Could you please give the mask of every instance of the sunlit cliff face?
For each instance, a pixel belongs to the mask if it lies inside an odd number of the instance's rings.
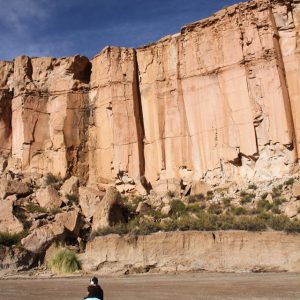
[[[167,37],[153,44],[137,49],[107,47],[90,62],[87,58],[79,56],[58,59],[19,57],[12,62],[0,62],[0,144],[3,166],[15,170],[78,176],[90,183],[117,183],[125,192],[141,186],[159,191],[188,189],[194,182],[201,180],[216,184],[228,181],[258,181],[281,177],[296,171],[299,154],[300,129],[299,86],[299,38],[300,4],[296,1],[269,1],[265,0],[245,3],[229,7],[204,20],[185,26],[179,34]]]

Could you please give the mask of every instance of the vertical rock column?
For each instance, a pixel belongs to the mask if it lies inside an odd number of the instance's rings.
[[[174,191],[180,189],[180,180],[191,173],[193,165],[191,158],[192,156],[191,142],[188,129],[188,124],[182,91],[181,81],[179,77],[179,59],[178,38],[175,36],[170,36],[159,42],[137,50],[137,55],[139,70],[139,79],[143,117],[145,132],[144,146],[145,160],[145,176],[152,184],[155,190],[162,192],[169,189]]]
[[[79,56],[59,59],[47,58],[32,58],[24,56],[16,58],[14,65],[14,97],[12,103],[12,156],[16,166],[25,171],[36,171],[42,173],[52,172],[63,177],[69,173],[83,176],[87,175],[86,167],[78,168],[79,152],[83,151],[84,135],[86,120],[85,116],[88,99],[87,94],[90,71],[90,64],[87,58]]]
[[[287,85],[290,99],[293,118],[293,122],[295,130],[296,145],[298,160],[300,157],[300,107],[299,103],[300,99],[300,4],[298,0],[294,0],[287,2],[281,2],[279,1],[273,5],[272,11],[277,32],[284,66]]]
[[[11,124],[12,110],[11,112],[12,98],[13,96],[11,84],[12,84],[13,66],[13,62],[0,61],[0,158],[1,156],[0,164],[1,166],[0,169],[1,172],[5,166],[4,163],[9,156],[11,152],[11,139],[12,131]]]
[[[90,86],[90,98],[91,112],[89,134],[89,177],[90,183],[108,183],[116,181],[120,190],[130,190],[139,181],[142,174],[143,167],[142,140],[142,122],[140,118],[139,95],[136,81],[137,77],[135,51],[134,49],[121,48],[115,47],[107,47],[98,55],[92,60],[92,70]]]

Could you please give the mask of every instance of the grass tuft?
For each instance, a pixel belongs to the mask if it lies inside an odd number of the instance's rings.
[[[52,271],[60,274],[65,273],[73,273],[76,271],[81,269],[81,264],[75,252],[67,249],[62,248],[64,249],[59,249],[50,259],[48,263],[48,268],[52,269],[50,270]]]

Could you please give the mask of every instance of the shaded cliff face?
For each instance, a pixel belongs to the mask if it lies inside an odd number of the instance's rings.
[[[186,189],[194,182],[204,180],[212,184],[217,184],[227,181],[261,181],[287,175],[299,170],[297,164],[300,153],[299,93],[300,89],[300,44],[299,40],[300,4],[298,0],[274,1],[264,0],[245,3],[229,7],[204,20],[183,27],[180,33],[163,39],[153,44],[137,49],[110,47],[105,49],[90,62],[84,57],[78,56],[60,59],[19,57],[13,62],[0,62],[0,149],[3,157],[9,156],[7,167],[24,171],[50,172],[64,176],[72,174],[77,175],[93,184],[115,183],[120,191],[141,190],[141,183],[151,186],[157,191]]]

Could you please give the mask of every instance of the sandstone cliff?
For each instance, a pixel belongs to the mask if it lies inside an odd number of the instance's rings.
[[[0,137],[1,171],[10,170],[14,171],[59,174],[63,177],[79,176],[82,182],[98,185],[115,183],[120,191],[130,191],[136,188],[142,193],[144,187],[152,187],[158,192],[188,190],[193,183],[203,180],[211,184],[219,184],[228,181],[260,181],[283,177],[297,172],[300,149],[299,67],[300,63],[299,40],[300,4],[298,0],[257,0],[228,7],[209,18],[183,27],[180,33],[165,38],[153,44],[136,49],[107,47],[90,62],[87,58],[79,56],[58,59],[19,57],[12,62],[0,62]]]

